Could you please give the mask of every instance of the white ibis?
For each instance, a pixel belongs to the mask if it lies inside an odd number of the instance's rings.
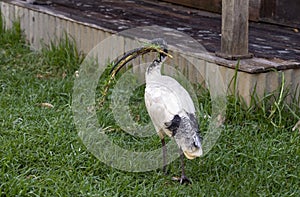
[[[166,42],[161,38],[152,40],[151,45],[146,46],[132,50],[127,53],[116,63],[112,69],[112,77],[128,62],[140,55],[150,52],[158,52],[159,54],[157,58],[147,67],[145,75],[146,81],[146,85],[144,97],[147,110],[157,133],[161,139],[163,154],[163,170],[166,174],[166,154],[165,135],[174,138],[180,150],[182,173],[181,178],[177,179],[182,183],[191,181],[185,176],[183,156],[184,155],[189,159],[193,159],[202,155],[202,148],[198,125],[195,113],[195,108],[192,100],[188,92],[174,79],[168,76],[160,74],[162,65],[169,55]]]

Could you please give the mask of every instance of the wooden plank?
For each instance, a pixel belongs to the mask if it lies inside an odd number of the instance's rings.
[[[5,29],[10,29],[12,26],[12,22],[10,21],[9,10],[9,4],[1,3],[1,9],[0,7],[1,13],[1,17],[3,17],[4,25]]]
[[[262,0],[249,0],[249,19],[254,21],[258,21],[260,19],[260,15],[261,3]]]
[[[164,1],[173,3],[190,7],[201,9],[208,11],[214,12],[221,13],[221,10],[222,0],[196,0],[198,1],[192,0],[164,0]]]
[[[34,48],[34,50],[39,50],[40,48],[40,38],[42,37],[38,22],[40,17],[39,18],[40,13],[38,12],[33,12],[32,15],[32,32],[31,39],[32,37],[32,45]]]
[[[198,1],[192,0],[162,0],[164,1],[176,4],[203,10],[211,12],[220,13],[222,12],[222,0],[196,0]],[[250,20],[257,21],[259,20],[260,16],[260,11],[261,1],[265,1],[263,0],[250,0],[249,3],[249,16]]]
[[[252,56],[248,53],[248,36],[249,4],[249,0],[222,0],[222,30],[221,47],[221,51],[217,55],[226,59],[237,59],[248,58]]]
[[[276,5],[276,0],[261,0],[261,17],[264,17],[271,18],[275,15]]]
[[[29,22],[29,34],[28,36],[29,42],[31,45],[31,47],[34,51],[36,48],[35,44],[34,46],[35,42],[34,44],[35,36],[34,28],[35,26],[35,17],[34,15],[36,12],[32,10],[29,10],[29,18],[28,16]]]
[[[284,26],[288,26],[300,28],[300,14],[299,16],[300,5],[299,0],[261,0],[261,21],[271,22],[272,23],[284,25]]]

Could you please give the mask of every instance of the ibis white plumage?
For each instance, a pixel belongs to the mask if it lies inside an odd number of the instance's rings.
[[[168,76],[161,74],[161,67],[169,55],[168,53],[167,44],[163,39],[154,39],[151,43],[152,45],[142,47],[131,51],[127,53],[117,62],[113,68],[113,76],[128,62],[140,55],[150,52],[158,52],[159,54],[157,58],[147,67],[145,75],[146,81],[145,95],[144,96],[146,107],[155,129],[161,140],[163,152],[163,171],[166,172],[166,153],[165,138],[166,136],[173,137],[182,152],[181,156],[182,168],[182,175],[178,180],[182,183],[191,181],[185,176],[184,168],[183,153],[188,159],[193,159],[202,155],[202,148],[200,135],[193,102],[188,92],[174,79]]]

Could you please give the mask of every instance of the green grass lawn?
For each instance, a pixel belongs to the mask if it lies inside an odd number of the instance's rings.
[[[160,169],[154,171],[139,173],[121,171],[106,165],[94,157],[86,148],[79,137],[73,120],[71,104],[74,79],[74,72],[78,69],[83,57],[75,49],[70,41],[64,40],[57,45],[45,46],[41,52],[32,52],[24,40],[17,23],[14,28],[6,31],[0,28],[0,165],[0,196],[300,196],[300,134],[291,130],[300,115],[299,104],[295,98],[290,105],[284,104],[276,93],[268,95],[259,104],[248,107],[243,106],[239,99],[228,97],[227,117],[222,134],[217,143],[208,155],[191,161],[186,161],[186,173],[194,183],[190,185],[180,185],[176,182],[171,181],[171,177],[180,174],[180,163],[179,159],[168,165],[169,175],[165,176]],[[114,122],[108,105],[104,105],[98,112],[99,120],[106,123],[111,129],[110,137],[118,143],[124,146],[132,144],[133,148],[140,146],[144,143],[135,143],[136,139],[125,134],[118,127]],[[143,90],[141,87],[131,99],[132,113],[136,113],[137,120],[144,122],[150,121],[143,106]],[[199,94],[199,98],[205,111],[209,112],[209,94]],[[159,138],[156,136],[147,141],[147,146],[160,147]],[[54,108],[44,107],[40,103],[51,103]],[[201,120],[201,128],[206,128],[205,120]],[[282,96],[287,96],[285,91]]]

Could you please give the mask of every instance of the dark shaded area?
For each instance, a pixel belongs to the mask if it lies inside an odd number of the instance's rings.
[[[102,27],[116,31],[116,32],[139,26],[157,25],[176,29],[189,35],[198,41],[210,52],[215,52],[220,50],[221,40],[221,19],[220,15],[205,12],[198,10],[175,5],[158,1],[138,0],[127,0],[123,1],[117,0],[61,0],[52,0],[52,4],[46,7],[56,10],[69,17],[79,20],[96,24]],[[270,59],[275,58],[286,60],[295,60],[300,62],[300,34],[297,29],[263,23],[257,23],[251,22],[249,33],[249,51],[257,57],[261,57]]]
[[[300,13],[299,15],[300,9],[300,1],[298,0],[261,0],[262,4],[260,16],[262,21],[267,21],[278,24],[286,25],[292,27],[300,27]]]

